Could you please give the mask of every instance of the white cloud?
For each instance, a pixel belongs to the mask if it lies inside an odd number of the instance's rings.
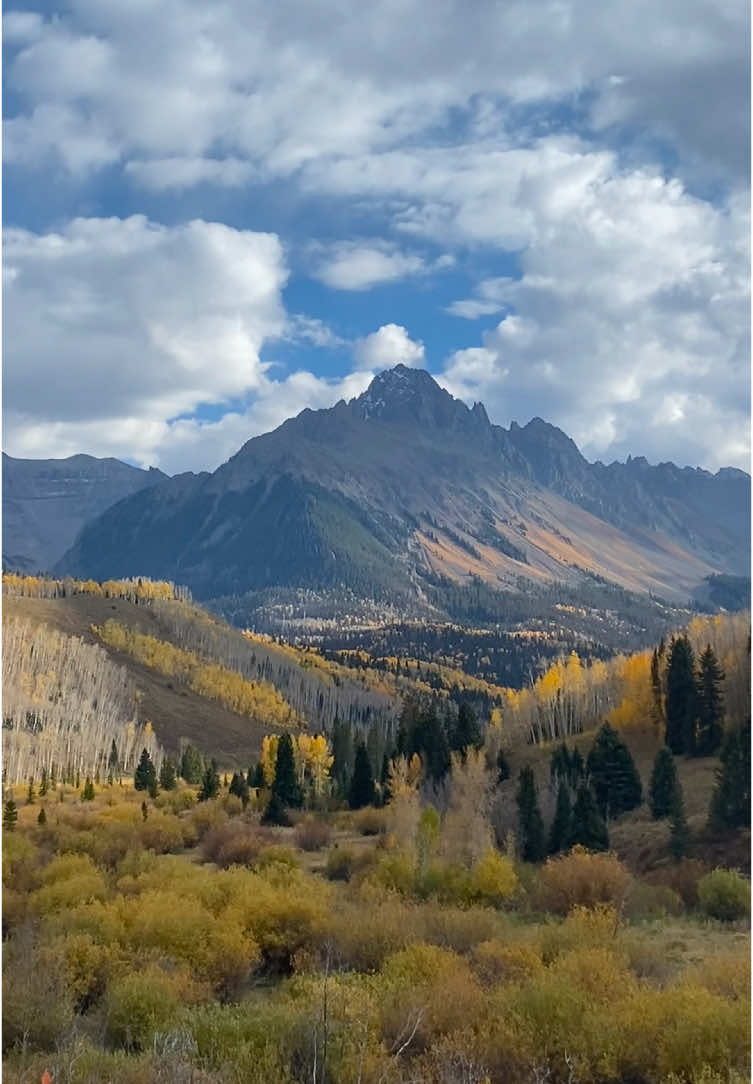
[[[476,289],[477,296],[473,298],[454,301],[446,308],[448,313],[467,319],[473,320],[485,315],[492,315],[501,311],[505,308],[506,291],[512,280],[508,277],[498,277],[481,280]]]
[[[157,158],[145,161],[133,160],[126,163],[126,173],[140,184],[153,191],[182,190],[204,183],[229,188],[244,186],[254,179],[256,172],[251,163],[232,156],[220,159],[209,157],[190,157],[174,156],[166,158]]]
[[[354,349],[355,360],[360,369],[375,371],[393,367],[401,363],[410,367],[423,367],[425,362],[425,352],[423,343],[412,340],[404,327],[391,323],[381,327],[375,332],[356,342]]]
[[[286,323],[280,295],[287,276],[281,245],[275,235],[238,231],[220,224],[198,221],[170,228],[149,223],[142,215],[126,219],[76,219],[58,234],[37,235],[18,229],[5,230],[5,289],[4,354],[5,432],[8,448],[22,454],[41,448],[48,433],[50,448],[74,446],[91,451],[86,435],[97,432],[118,445],[120,455],[139,455],[151,447],[171,418],[192,412],[202,403],[218,403],[244,396],[262,384],[265,367],[258,356],[264,341],[282,335]]]
[[[339,241],[328,247],[318,261],[313,274],[315,278],[336,289],[358,291],[367,289],[375,285],[401,279],[408,276],[421,273],[425,268],[424,260],[419,256],[402,252],[393,244],[386,242],[373,242]],[[316,246],[315,251],[322,246]]]

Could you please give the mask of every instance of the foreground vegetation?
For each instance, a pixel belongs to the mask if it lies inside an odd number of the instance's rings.
[[[47,1069],[56,1081],[366,1082],[527,1081],[727,1081],[748,1079],[749,883],[734,873],[706,871],[697,861],[672,864],[663,883],[646,884],[611,854],[590,854],[580,847],[533,867],[497,850],[474,793],[472,768],[460,771],[444,814],[420,802],[408,778],[385,809],[300,816],[291,828],[262,827],[259,812],[222,786],[216,798],[199,802],[197,789],[183,784],[152,799],[128,786],[102,786],[89,802],[65,785],[27,803],[17,792],[18,819],[3,832],[5,1080],[37,1082]]]

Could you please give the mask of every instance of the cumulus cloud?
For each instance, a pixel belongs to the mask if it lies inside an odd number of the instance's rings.
[[[225,402],[248,394],[262,384],[265,368],[259,357],[263,342],[280,336],[286,326],[281,294],[287,276],[281,244],[275,235],[236,230],[220,224],[200,221],[164,228],[136,215],[128,219],[76,219],[58,233],[39,235],[18,228],[5,231],[4,272],[5,277],[4,372],[6,442],[21,455],[43,446],[45,433],[55,448],[66,440],[91,449],[86,437],[97,429],[119,446],[120,454],[138,455],[150,446],[170,419],[195,411],[200,404]]]
[[[359,340],[354,346],[354,356],[359,369],[376,371],[392,367],[400,363],[410,367],[423,367],[425,360],[424,343],[412,340],[404,327],[391,323],[381,327],[375,332]]]
[[[419,256],[402,252],[393,244],[386,242],[365,243],[352,241],[341,241],[330,246],[318,261],[313,277],[336,289],[357,291],[367,289],[377,284],[393,281],[422,272],[425,268],[424,260]]]

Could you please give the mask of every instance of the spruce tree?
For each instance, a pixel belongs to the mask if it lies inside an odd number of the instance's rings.
[[[9,831],[14,831],[18,817],[18,813],[16,804],[11,798],[4,803],[3,816],[3,828]]]
[[[670,816],[670,853],[676,862],[687,856],[690,834],[685,814],[684,799],[681,785],[678,781],[674,791]]]
[[[462,703],[459,708],[457,718],[451,730],[450,748],[454,751],[460,752],[463,757],[469,747],[477,749],[484,743],[480,725],[475,712],[469,703]]]
[[[39,793],[40,797],[44,797],[48,792],[48,775],[46,767],[42,767],[41,772],[41,777],[40,782]]]
[[[203,758],[196,747],[191,744],[187,744],[182,753],[180,765],[180,775],[188,784],[197,784],[202,781],[204,770]]]
[[[649,802],[653,818],[660,819],[667,817],[671,812],[675,789],[678,783],[675,761],[668,747],[664,746],[658,752],[655,759],[649,785]]]
[[[722,741],[724,729],[724,701],[722,689],[724,674],[711,645],[707,645],[699,660],[699,671],[697,685],[697,736],[694,753],[699,756],[710,756],[716,752]]]
[[[213,758],[210,763],[205,769],[200,790],[198,796],[198,801],[206,801],[215,798],[219,792],[220,786],[220,780],[217,768],[217,762]]]
[[[284,733],[279,740],[277,748],[275,778],[272,787],[272,796],[278,799],[280,804],[286,809],[300,808],[303,803],[303,798],[297,777],[292,740],[289,733]]]
[[[630,751],[625,743],[611,726],[605,723],[600,730],[587,758],[587,767],[589,779],[602,818],[613,818],[638,806],[642,800],[642,784]]]
[[[134,788],[138,791],[148,791],[156,786],[156,773],[155,768],[148,750],[144,748],[134,774]]]
[[[82,801],[93,801],[95,797],[95,791],[92,779],[87,776],[81,797]]]
[[[579,844],[590,850],[597,851],[606,851],[609,846],[609,840],[607,826],[599,811],[598,806],[590,787],[583,782],[579,787],[573,809],[571,845]]]
[[[576,746],[573,750],[570,756],[570,768],[569,781],[571,788],[575,790],[585,778],[586,772],[586,764],[580,751]]]
[[[450,767],[450,749],[445,726],[439,717],[435,704],[431,703],[420,715],[414,734],[414,740],[426,770],[427,777],[434,782],[439,782],[448,774]]]
[[[161,766],[159,776],[159,785],[161,789],[168,791],[174,791],[177,787],[177,780],[175,766],[171,758],[166,757]]]
[[[544,826],[538,803],[534,773],[530,765],[527,765],[520,770],[518,791],[516,798],[519,814],[519,837],[523,861],[532,862],[540,861],[545,857],[546,847]]]
[[[353,741],[351,727],[346,723],[336,718],[333,725],[332,734],[332,750],[333,760],[331,775],[337,791],[342,798],[348,794],[353,767]]]
[[[249,787],[245,775],[241,772],[235,772],[232,777],[230,784],[229,793],[234,795],[241,800],[244,809],[246,808],[250,799]]]
[[[358,809],[373,804],[375,793],[374,780],[370,760],[366,746],[363,742],[359,742],[356,750],[354,768],[348,798],[348,803],[351,809]]]
[[[262,763],[259,761],[253,770],[253,776],[252,773],[252,769],[249,769],[249,777],[248,779],[249,785],[259,790],[263,789],[266,784]]]
[[[261,819],[262,824],[266,824],[282,826],[288,826],[290,822],[286,808],[283,804],[278,794],[273,791]]]
[[[730,730],[725,736],[720,753],[720,764],[716,774],[716,783],[710,804],[709,825],[714,830],[744,827],[750,823],[751,815],[751,722],[749,717],[744,726]]]
[[[43,805],[38,815],[37,819],[37,823],[41,826],[45,826],[47,822],[47,818],[46,811]]]
[[[564,740],[551,754],[550,765],[550,783],[553,789],[558,788],[561,783],[570,783],[572,769],[570,753]]]
[[[566,781],[559,783],[555,813],[550,830],[548,851],[551,855],[569,849],[572,830],[572,809],[569,788]]]
[[[660,726],[665,724],[665,712],[663,670],[666,647],[663,637],[658,647],[653,650],[651,661],[652,714],[653,721]]]
[[[110,751],[108,758],[108,766],[109,774],[113,777],[120,774],[120,761],[117,746],[115,741],[113,738]]]
[[[667,685],[665,710],[666,728],[666,743],[674,755],[693,754],[695,746],[695,735],[697,704],[697,696],[694,653],[687,637],[682,635],[673,641],[670,648],[666,680]]]

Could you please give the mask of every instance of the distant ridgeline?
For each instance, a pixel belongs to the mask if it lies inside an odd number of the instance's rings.
[[[169,581],[155,581],[143,576],[116,580],[106,580],[101,583],[91,579],[79,580],[68,577],[59,579],[3,571],[2,576],[2,593],[22,597],[56,599],[82,594],[108,598],[121,598],[135,603],[165,600],[191,601],[191,593],[187,587],[176,585]]]

